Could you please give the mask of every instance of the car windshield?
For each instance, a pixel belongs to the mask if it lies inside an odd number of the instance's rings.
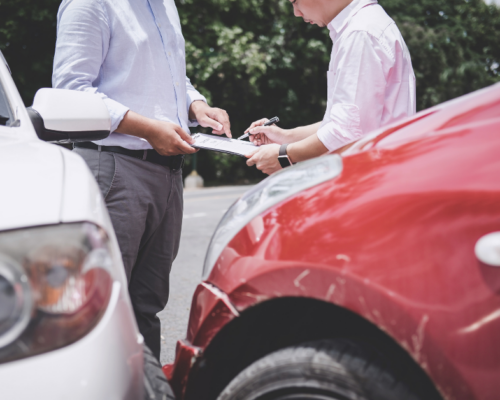
[[[0,76],[0,126],[11,126],[14,122],[14,116],[5,91],[2,81]],[[0,50],[0,62],[4,62],[8,69],[7,63],[3,55]]]
[[[4,89],[2,82],[0,80],[0,126],[11,126],[11,125],[14,121],[14,119],[13,114]]]

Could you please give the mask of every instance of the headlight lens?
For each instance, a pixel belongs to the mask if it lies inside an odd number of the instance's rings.
[[[6,232],[0,233],[0,363],[38,354],[64,346],[74,342],[90,331],[99,321],[107,306],[112,288],[112,258],[105,232],[93,224],[83,223],[81,224],[66,224]]]
[[[207,279],[222,251],[237,233],[249,222],[259,214],[285,199],[301,191],[334,178],[342,172],[342,160],[340,156],[332,154],[303,162],[277,172],[261,182],[246,193],[230,207],[220,222],[211,240],[205,260],[203,271],[203,279]]]
[[[10,343],[25,329],[29,322],[31,314],[32,304],[31,293],[27,276],[19,266],[11,260],[4,258],[0,260],[0,348]]]

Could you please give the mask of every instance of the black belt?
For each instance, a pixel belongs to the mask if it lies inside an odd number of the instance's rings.
[[[184,163],[184,155],[168,156],[163,156],[153,149],[147,150],[132,150],[117,146],[99,146],[91,142],[79,142],[74,144],[74,147],[90,149],[121,154],[164,166],[168,167],[172,170],[177,170],[183,167]]]

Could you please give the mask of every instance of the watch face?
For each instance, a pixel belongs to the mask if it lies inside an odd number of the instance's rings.
[[[287,156],[280,156],[279,155],[278,160],[282,168],[285,168],[291,165],[291,164]]]

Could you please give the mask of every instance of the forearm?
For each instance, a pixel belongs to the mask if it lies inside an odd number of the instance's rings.
[[[300,141],[289,144],[287,148],[287,153],[292,162],[294,163],[310,159],[324,154],[328,152],[328,149],[324,145],[318,138],[315,133],[311,135]],[[316,124],[311,126],[318,125]]]
[[[192,84],[189,78],[186,76],[186,98],[187,104],[186,102],[189,117],[189,121],[188,125],[191,127],[198,126],[198,122],[196,120],[196,116],[192,109],[192,105],[196,102],[200,101],[206,103],[207,103],[206,98],[197,91]]]
[[[315,134],[318,130],[321,124],[321,122],[319,122],[314,124],[306,126],[296,127],[298,128],[290,129],[288,132],[287,139],[289,139],[289,143],[293,143],[298,142],[307,138]]]
[[[153,129],[154,121],[150,119],[132,111],[128,111],[120,123],[117,130],[118,132],[148,140],[149,132]]]
[[[145,139],[149,142],[152,147],[160,154],[166,156],[174,156],[180,154],[191,154],[197,151],[189,145],[194,142],[191,136],[178,125],[170,122],[151,119],[140,115],[132,111],[128,111],[122,120],[118,128],[119,132]]]

